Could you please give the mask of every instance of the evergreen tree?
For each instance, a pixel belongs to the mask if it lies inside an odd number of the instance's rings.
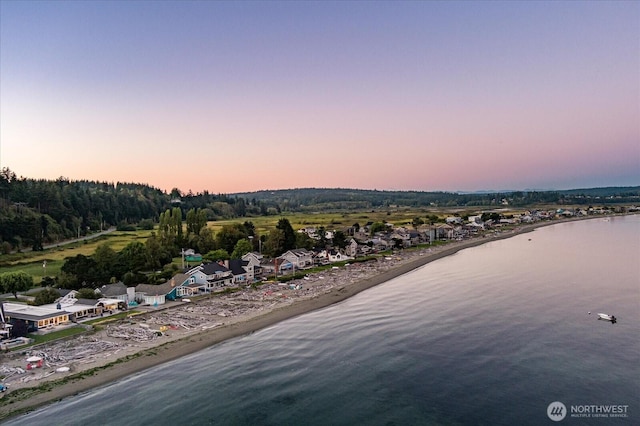
[[[283,240],[282,253],[283,253],[289,250],[296,248],[296,236],[294,231],[288,219],[284,218],[280,218],[275,228],[283,232],[284,242]]]

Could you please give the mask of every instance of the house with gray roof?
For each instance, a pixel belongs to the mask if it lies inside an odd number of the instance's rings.
[[[228,261],[229,269],[231,270],[233,277],[234,284],[247,285],[253,282],[253,273],[249,274],[249,262],[245,260],[239,259],[232,259]]]
[[[313,259],[313,253],[305,249],[292,249],[282,254],[280,258],[284,259],[290,263],[291,263],[293,268],[300,270],[301,269],[307,269],[313,267],[314,264]]]
[[[127,289],[126,285],[122,282],[118,282],[111,284],[105,285],[95,290],[103,297],[113,299],[118,299],[128,303]]]
[[[141,304],[147,304],[153,306],[165,304],[167,300],[176,300],[175,291],[176,293],[175,282],[168,281],[160,285],[144,284],[138,284],[135,288],[135,297],[137,302]]]

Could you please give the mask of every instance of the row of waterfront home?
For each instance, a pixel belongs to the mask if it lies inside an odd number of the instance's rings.
[[[262,254],[255,252],[246,253],[242,258],[196,265],[185,269],[163,284],[139,284],[134,287],[126,287],[122,282],[103,286],[96,290],[98,299],[77,299],[77,291],[60,290],[61,296],[54,304],[35,306],[13,303],[0,304],[4,327],[0,338],[8,338],[11,328],[31,332],[80,321],[138,305],[160,306],[167,302],[224,290],[225,288],[246,286],[270,276],[281,276],[309,269],[317,265],[350,260],[355,257],[393,248],[402,248],[443,240],[468,238],[483,230],[512,224],[527,223],[567,216],[593,214],[586,210],[555,210],[551,211],[535,211],[497,221],[482,221],[480,216],[470,216],[465,220],[457,216],[447,217],[444,223],[420,226],[416,228],[393,227],[389,223],[384,231],[370,235],[367,226],[349,232],[352,236],[344,250],[333,248],[314,252],[304,249],[292,249],[274,259],[265,258]],[[299,231],[317,237],[315,228],[306,228]],[[330,232],[326,237],[331,238]]]

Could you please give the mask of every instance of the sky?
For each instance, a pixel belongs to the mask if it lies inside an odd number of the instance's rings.
[[[433,191],[560,189],[640,185],[640,1],[393,2],[341,1],[234,2],[210,1],[0,1],[0,165],[28,178],[87,180],[144,183],[168,191],[226,193],[311,187]]]

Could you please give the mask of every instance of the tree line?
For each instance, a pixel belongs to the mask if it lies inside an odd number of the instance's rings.
[[[115,182],[75,181],[62,177],[55,180],[33,179],[18,176],[8,168],[0,170],[0,250],[5,253],[26,248],[42,250],[45,245],[84,236],[88,234],[113,227],[129,229],[140,223],[154,224],[160,222],[160,215],[168,208],[179,206],[184,213],[199,208],[201,216],[199,220],[213,220],[273,214],[279,214],[280,208],[263,200],[252,206],[242,198],[210,194],[206,191],[200,194],[182,194],[177,188],[168,193],[145,184]]]
[[[6,166],[0,172],[0,250],[5,253],[26,248],[42,250],[45,245],[82,236],[115,226],[125,230],[141,226],[148,229],[159,223],[163,229],[162,238],[177,238],[180,230],[175,225],[176,218],[160,217],[170,208],[170,215],[177,214],[172,208],[179,207],[182,215],[192,211],[198,211],[199,217],[190,221],[200,230],[202,221],[273,215],[289,212],[356,210],[395,207],[448,207],[497,206],[505,204],[516,207],[546,204],[576,204],[640,203],[640,187],[617,187],[560,191],[523,191],[484,193],[467,193],[306,188],[231,194],[212,194],[207,191],[195,194],[189,191],[185,194],[175,187],[169,193],[145,184],[116,182],[75,181],[62,177],[55,180],[33,179],[18,176]],[[200,235],[195,228],[187,230],[195,244],[206,246],[211,235]],[[181,221],[189,219],[182,216]]]
[[[457,207],[500,206],[506,204],[517,207],[551,204],[564,205],[577,205],[623,203],[640,203],[640,186],[634,187],[615,187],[553,191],[525,191],[464,193],[444,192],[362,190],[354,189],[306,188],[260,191],[235,194],[235,195],[255,202],[268,201],[277,205],[284,211],[310,211],[388,208],[395,206],[418,207]]]

